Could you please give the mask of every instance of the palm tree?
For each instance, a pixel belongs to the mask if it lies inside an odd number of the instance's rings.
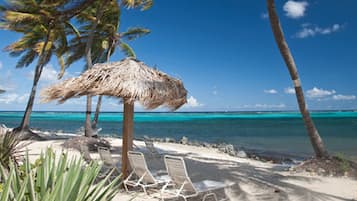
[[[1,28],[23,34],[19,40],[11,44],[4,49],[14,56],[21,56],[16,66],[18,68],[27,67],[38,57],[37,63],[35,69],[32,89],[29,98],[23,118],[19,127],[15,128],[16,132],[21,134],[24,139],[31,137],[39,138],[39,136],[33,133],[29,128],[30,120],[38,83],[44,66],[49,62],[54,53],[62,67],[64,62],[62,57],[66,50],[67,44],[67,35],[70,33],[77,33],[73,26],[69,22],[70,18],[77,14],[84,8],[90,4],[93,0],[87,1],[78,1],[75,3],[69,0],[46,1],[44,0],[9,0],[5,6],[1,6]]]
[[[110,56],[114,53],[116,46],[119,46],[126,56],[135,57],[135,53],[129,45],[122,40],[128,41],[133,40],[141,36],[148,34],[151,31],[139,27],[131,28],[127,31],[123,33],[117,33],[120,20],[120,7],[116,2],[112,1],[105,5],[104,6],[102,1],[101,5],[95,5],[92,7],[87,9],[78,16],[79,23],[84,24],[80,29],[81,37],[78,39],[71,40],[69,48],[70,53],[66,61],[66,65],[67,67],[75,61],[86,56],[87,65],[86,63],[86,69],[94,63],[98,63],[109,62]],[[90,124],[90,115],[91,105],[90,97],[87,97],[87,108],[85,126],[85,136],[90,137],[94,135],[92,129],[95,128],[98,121],[99,112],[102,99],[99,95],[96,110],[93,122]],[[102,13],[99,20],[95,10],[100,7]],[[87,51],[85,52],[81,51],[84,49],[88,50],[89,48],[88,43],[90,42],[90,57]],[[96,29],[92,29],[95,25]]]
[[[285,40],[283,32],[275,8],[274,0],[267,0],[267,4],[270,22],[273,33],[277,44],[281,54],[285,62],[290,74],[290,76],[294,84],[295,92],[299,108],[301,113],[312,145],[317,158],[327,157],[328,155],[318,131],[314,124],[306,105],[303,91],[296,66],[293,57]]]
[[[150,33],[150,30],[144,28],[138,27],[134,27],[136,28],[129,28],[126,32],[120,33],[115,33],[112,37],[113,39],[110,47],[108,47],[107,54],[107,58],[106,62],[110,62],[110,56],[115,50],[116,46],[119,46],[121,50],[127,58],[128,57],[136,58],[136,55],[134,51],[124,40],[129,41],[133,40],[139,37],[146,35]],[[95,129],[98,121],[101,104],[102,100],[102,96],[101,94],[98,98],[96,109],[94,117],[92,124],[92,128]]]

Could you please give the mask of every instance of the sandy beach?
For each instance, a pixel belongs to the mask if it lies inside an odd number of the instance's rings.
[[[221,152],[214,148],[199,147],[172,143],[155,142],[155,146],[158,150],[161,156],[158,157],[149,155],[143,141],[134,141],[136,151],[144,152],[150,171],[164,170],[163,154],[183,156],[187,165],[188,173],[194,183],[206,179],[215,180],[229,184],[235,183],[221,192],[217,192],[225,195],[231,200],[294,200],[357,200],[357,180],[345,177],[325,177],[317,176],[311,173],[298,173],[290,171],[288,166],[258,161],[253,159],[233,157]],[[79,151],[72,149],[67,149],[62,146],[64,139],[56,139],[58,140],[37,141],[33,141],[24,149],[28,149],[31,160],[35,160],[41,152],[48,147],[52,147],[58,154],[63,150],[68,152],[71,156],[76,157],[80,156]],[[130,193],[120,190],[114,200],[123,201],[133,199],[134,201],[149,200],[159,200],[159,194],[151,190],[149,196],[141,192]],[[115,160],[120,160],[121,154],[121,139],[113,138],[105,138],[111,143],[112,147],[111,153]],[[100,161],[99,154],[92,152],[91,157],[95,160]]]

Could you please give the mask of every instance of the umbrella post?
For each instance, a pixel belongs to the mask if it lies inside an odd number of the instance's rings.
[[[132,150],[133,140],[133,125],[134,107],[134,103],[131,103],[125,100],[124,101],[124,107],[123,116],[124,114],[123,121],[123,127],[122,146],[122,177],[126,179],[128,172],[128,158],[127,151]]]

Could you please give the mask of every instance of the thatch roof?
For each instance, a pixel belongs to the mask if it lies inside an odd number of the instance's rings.
[[[153,109],[161,105],[168,107],[171,109],[176,109],[186,103],[187,92],[183,85],[182,81],[168,76],[164,73],[149,67],[142,62],[131,58],[128,58],[118,62],[95,64],[92,69],[87,70],[83,74],[76,78],[71,78],[42,90],[41,95],[43,102],[48,102],[57,99],[61,103],[72,97],[77,97],[85,95],[102,95],[118,97],[130,102],[139,101],[146,109]]]

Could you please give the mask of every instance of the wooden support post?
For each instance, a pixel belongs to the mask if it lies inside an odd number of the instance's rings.
[[[129,164],[127,152],[132,149],[133,131],[133,125],[134,107],[134,103],[128,103],[125,99],[124,102],[124,109],[123,116],[124,114],[123,123],[122,150],[122,175],[125,179],[128,175],[128,168]]]

